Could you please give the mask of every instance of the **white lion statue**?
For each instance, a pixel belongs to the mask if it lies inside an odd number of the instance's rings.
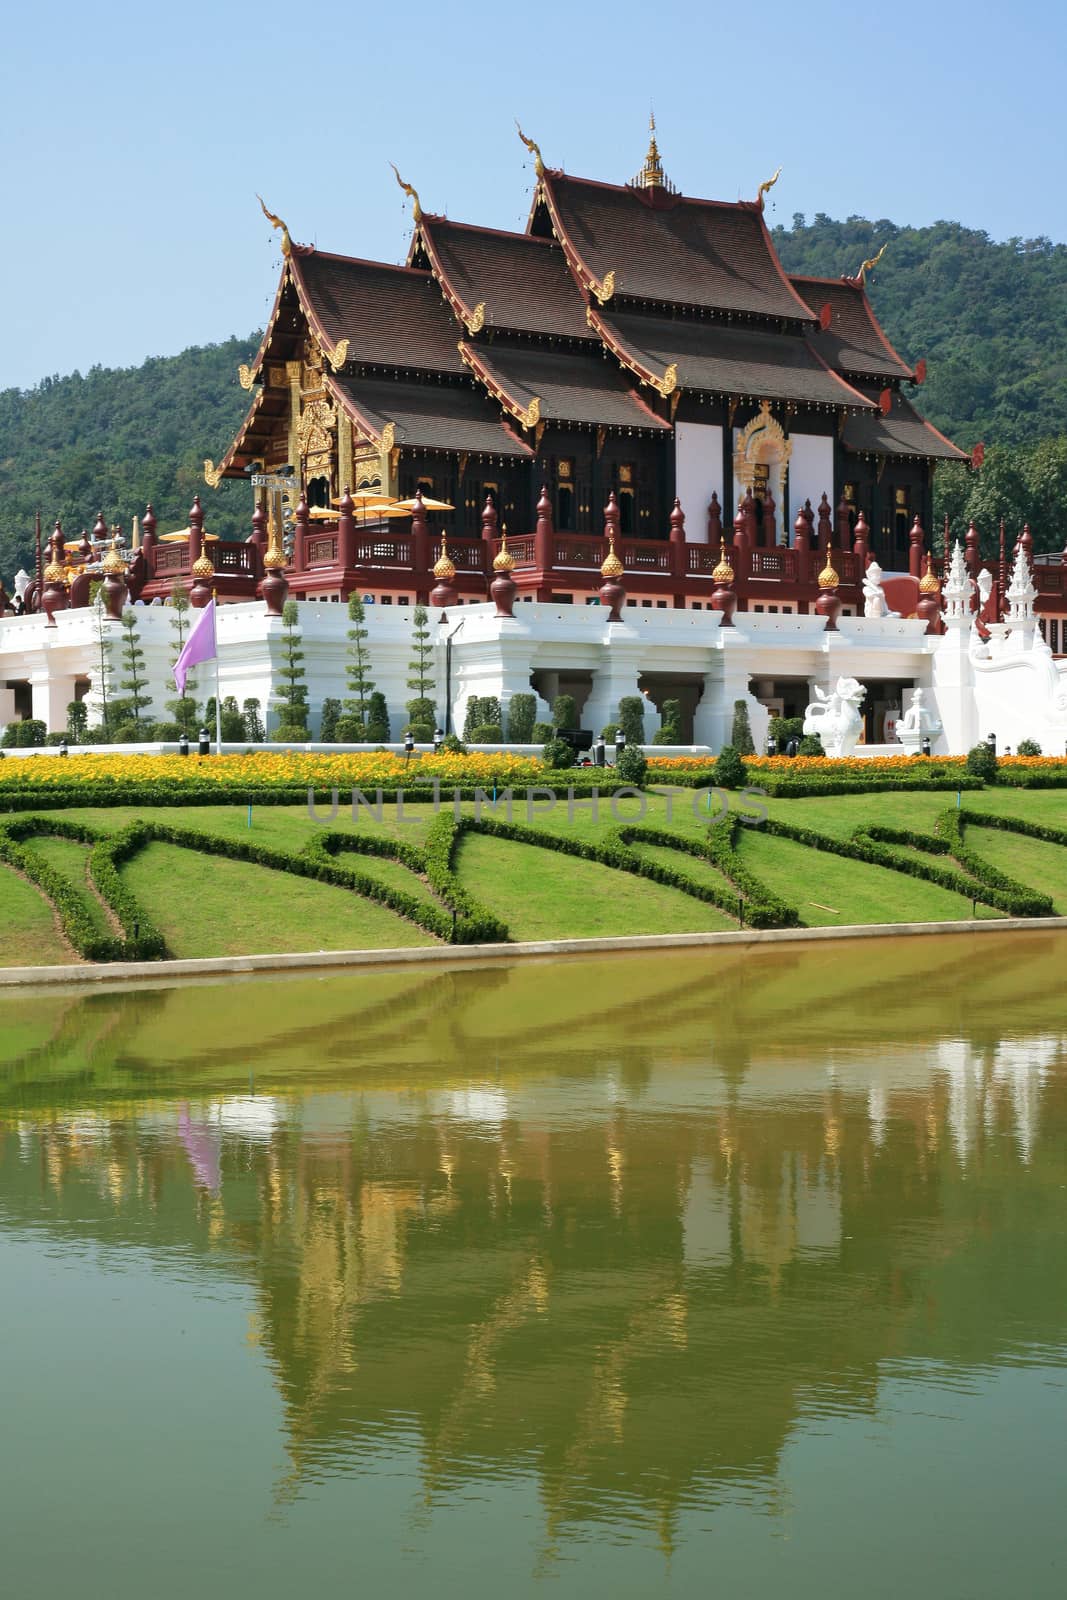
[[[805,735],[818,735],[826,756],[832,758],[844,758],[853,754],[863,728],[859,707],[867,692],[865,687],[853,678],[840,677],[830,694],[824,693],[818,686],[814,687],[815,699],[806,709],[803,731]]]

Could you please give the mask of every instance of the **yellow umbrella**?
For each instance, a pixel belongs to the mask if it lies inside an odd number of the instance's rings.
[[[422,501],[423,508],[427,511],[450,511],[456,508],[451,504],[429,497],[423,496]],[[416,507],[416,500],[412,498],[395,503],[411,513]]]
[[[361,520],[371,522],[387,518],[408,517],[411,513],[398,507],[390,501],[380,505],[363,508],[365,513]],[[332,508],[316,507],[309,510],[309,517],[313,520],[327,520],[334,523],[338,520],[338,511]]]
[[[362,506],[379,505],[388,505],[393,504],[393,497],[376,492],[366,491],[360,491],[350,495],[351,500]],[[339,506],[343,497],[332,497],[331,505]]]
[[[159,536],[157,542],[186,542],[191,531],[188,528]],[[220,536],[210,533],[205,533],[201,536],[205,542],[218,540]]]

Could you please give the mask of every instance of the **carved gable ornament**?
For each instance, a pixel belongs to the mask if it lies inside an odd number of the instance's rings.
[[[752,487],[755,476],[754,469],[757,464],[777,464],[783,474],[791,454],[792,445],[780,425],[770,412],[770,402],[763,400],[757,415],[750,420],[740,432],[735,446],[734,459],[735,477],[747,488]]]

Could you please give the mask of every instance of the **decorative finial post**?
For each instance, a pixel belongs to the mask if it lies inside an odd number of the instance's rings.
[[[61,525],[58,520],[49,542],[50,556],[43,572],[44,585],[40,604],[47,617],[49,626],[55,626],[54,611],[67,608],[68,597],[63,559],[64,550]]]
[[[909,572],[911,576],[917,579],[921,578],[923,567],[925,534],[918,513],[916,513],[909,535]]]
[[[755,498],[750,485],[746,491],[742,504],[745,538],[748,550],[753,550],[757,547],[759,540],[759,527],[755,504]]]
[[[965,559],[967,568],[971,576],[975,577],[981,564],[980,545],[980,534],[973,517],[969,522],[965,537]]]
[[[269,543],[267,528],[267,518],[262,502],[257,502],[253,511],[251,520],[252,526],[252,533],[249,541],[256,549],[261,557],[265,554]]]
[[[454,586],[456,570],[454,564],[448,555],[445,535],[442,531],[439,556],[433,567],[433,576],[437,581],[428,598],[433,606],[443,609],[458,602],[458,594]]]
[[[723,537],[722,516],[722,511],[717,492],[713,489],[707,511],[707,539],[710,546],[721,542]]]
[[[345,485],[338,509],[337,542],[337,565],[346,573],[355,565],[355,521],[354,516],[355,506],[348,485]]]
[[[809,501],[798,511],[794,524],[794,536],[793,545],[796,556],[798,582],[806,584],[810,579],[810,557],[813,515]]]
[[[260,586],[260,592],[268,615],[281,617],[289,588],[284,572],[286,560],[278,529],[272,516],[269,522],[269,544],[262,558],[264,574]]]
[[[762,497],[762,503],[763,513],[762,517],[763,543],[766,548],[773,548],[777,547],[776,504],[768,483]]]
[[[681,582],[685,579],[687,562],[685,516],[679,498],[675,497],[673,506],[669,519],[669,538],[672,576]],[[675,596],[675,606],[684,606],[684,597],[680,594]]]
[[[101,566],[103,577],[101,592],[105,612],[111,621],[120,622],[127,599],[127,587],[125,566],[115,540],[104,557]]]
[[[711,597],[710,605],[712,609],[722,614],[721,627],[732,627],[737,603],[737,595],[734,587],[735,579],[735,572],[727,555],[724,539],[720,536],[720,558],[711,575],[716,585]]]
[[[310,510],[305,493],[302,489],[295,513],[294,526],[293,561],[294,571],[299,574],[306,570],[307,540],[310,529]]]
[[[487,493],[486,500],[481,515],[481,537],[487,543],[495,543],[498,535],[498,520],[496,510],[491,493]]]
[[[817,537],[819,553],[825,556],[829,551],[833,537],[831,509],[827,494],[824,489],[818,509],[818,518]]]
[[[941,586],[932,568],[932,554],[926,553],[925,571],[919,585],[920,597],[916,610],[916,615],[927,623],[927,633],[936,634],[942,632],[941,617]]]
[[[415,584],[419,603],[424,603],[430,587],[429,578],[433,559],[429,521],[420,486],[416,490],[412,512],[412,563],[415,575]]]
[[[198,492],[194,497],[194,501],[189,513],[189,530],[188,549],[190,569],[203,554],[203,529],[204,515]]]
[[[853,539],[853,553],[856,560],[857,570],[861,579],[871,558],[869,546],[869,528],[865,515],[861,507],[857,514]]]
[[[815,607],[816,613],[826,619],[825,628],[827,632],[836,630],[836,622],[842,605],[838,593],[841,578],[833,565],[833,552],[831,548],[826,554],[826,563],[818,578],[820,592]]]
[[[599,592],[601,604],[609,608],[608,623],[621,623],[623,619],[621,609],[626,599],[626,591],[621,581],[624,571],[623,564],[616,552],[615,543],[615,528],[613,522],[607,522],[605,530],[609,545],[609,552],[601,566],[602,582]]]
[[[552,505],[547,485],[543,482],[536,508],[536,521],[534,538],[535,566],[542,575],[550,572],[554,565],[554,527]]]
[[[514,559],[507,550],[507,530],[505,525],[502,530],[500,548],[492,563],[494,576],[490,586],[490,593],[496,607],[495,615],[499,618],[513,619],[513,609],[517,593],[517,587],[512,576],[515,564]]]

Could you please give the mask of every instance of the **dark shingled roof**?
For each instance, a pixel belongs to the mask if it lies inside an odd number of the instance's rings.
[[[318,252],[294,252],[291,260],[303,303],[320,327],[331,350],[341,339],[349,339],[348,361],[453,373],[463,371],[456,346],[456,328],[448,308],[442,301],[440,290],[429,272],[397,267]]]
[[[548,351],[464,344],[463,348],[470,364],[493,393],[520,410],[526,410],[535,398],[540,402],[540,419],[664,431],[669,426],[645,407],[629,387],[618,367],[598,354],[589,356],[563,351]]]
[[[848,417],[844,425],[843,442],[846,449],[853,452],[886,455],[901,455],[940,459],[965,460],[967,456],[920,416],[902,395],[894,394],[890,414],[884,417],[879,412]]]
[[[472,314],[484,302],[484,326],[587,340],[592,336],[585,320],[585,306],[559,246],[548,240],[423,217],[420,231],[428,253],[435,257],[442,283],[459,301],[464,317]]]
[[[757,206],[693,200],[679,197],[650,204],[645,191],[607,185],[548,172],[543,181],[552,220],[581,263],[600,283],[614,271],[615,294],[668,303],[807,321],[813,318],[809,307],[794,290],[781,267]]]
[[[734,395],[864,407],[873,403],[827,369],[803,336],[702,322],[624,314],[600,317],[609,343],[626,363],[643,369],[656,379],[663,378],[666,367],[676,365],[678,387]]]
[[[326,384],[352,418],[379,439],[388,421],[395,425],[395,445],[407,447],[522,457],[533,455],[528,446],[503,425],[497,410],[477,387],[330,376]]]
[[[791,280],[795,288],[808,301],[817,317],[822,306],[828,303],[831,309],[831,325],[824,333],[821,329],[812,335],[812,342],[827,363],[838,372],[874,377],[912,378],[913,372],[892,347],[878,322],[862,284],[841,280],[793,276]]]

